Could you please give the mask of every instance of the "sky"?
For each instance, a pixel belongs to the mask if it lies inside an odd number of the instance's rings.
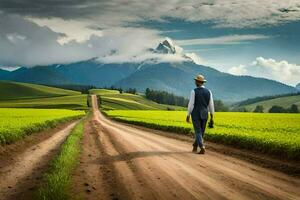
[[[32,66],[74,62],[97,57],[103,62],[140,62],[153,56],[148,50],[155,47],[166,37],[171,38],[176,45],[181,47],[185,53],[191,54],[197,58],[197,63],[215,68],[221,71],[237,75],[249,75],[277,80],[293,86],[300,82],[300,0],[286,0],[282,1],[274,0],[187,0],[183,1],[175,0],[154,0],[150,1],[142,0],[112,0],[108,1],[92,0],[0,0],[0,66],[7,68],[19,66],[32,67]],[[183,60],[173,57],[164,58],[171,62],[179,62]]]

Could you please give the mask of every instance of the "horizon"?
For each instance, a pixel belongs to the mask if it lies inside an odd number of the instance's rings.
[[[269,0],[265,0],[258,2],[243,2],[234,0],[209,2],[205,1],[166,2],[160,1],[149,2],[143,1],[137,2],[129,0],[122,3],[118,1],[73,1],[71,6],[68,1],[35,3],[29,0],[21,4],[14,0],[1,0],[0,5],[0,25],[6,28],[0,29],[0,67],[10,71],[14,67],[72,63],[97,57],[102,62],[121,63],[129,61],[138,62],[155,57],[170,62],[183,62],[175,55],[166,57],[166,55],[157,57],[149,52],[149,48],[156,48],[158,44],[166,38],[171,38],[176,46],[185,54],[189,54],[197,64],[211,67],[220,71],[236,75],[246,75],[265,78],[278,81],[295,87],[300,81],[300,53],[299,49],[300,41],[300,2],[294,0],[287,2],[280,2]]]

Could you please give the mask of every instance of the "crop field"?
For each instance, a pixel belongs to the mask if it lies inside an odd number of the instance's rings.
[[[259,105],[263,106],[264,110],[264,112],[268,112],[268,111],[271,107],[275,105],[285,107],[283,108],[287,108],[294,104],[298,106],[299,109],[300,107],[300,95],[296,95],[294,96],[283,97],[267,100],[263,101],[248,105],[245,106],[246,109],[252,111],[254,110],[257,105]]]
[[[207,129],[205,139],[216,142],[222,143],[272,154],[277,154],[277,156],[292,159],[300,159],[300,114],[269,114],[265,113],[261,114],[257,113],[245,113],[229,112],[225,113],[217,112],[215,116],[215,127],[212,129]],[[140,125],[152,128],[175,132],[182,134],[193,134],[192,124],[185,123],[186,111],[148,111],[112,110],[104,112],[109,116],[119,121]]]
[[[42,109],[49,108],[56,108],[69,109],[80,110],[84,110],[88,109],[87,106],[87,95],[83,94],[82,94],[77,95],[65,96],[56,97],[42,98],[26,99],[12,100],[0,101],[0,107],[3,108],[44,108]]]
[[[59,123],[63,122],[83,116],[86,113],[83,111],[77,111],[61,109],[26,109],[4,108],[0,108],[0,144],[8,144],[20,139],[29,134],[40,131],[47,128],[52,128]]]
[[[96,94],[101,96],[101,105],[102,109],[107,110],[116,110],[114,109],[123,110],[165,110],[169,109],[174,110],[184,110],[185,108],[177,106],[159,104],[149,100],[140,95],[136,95],[127,93],[124,93],[120,94],[119,91],[115,90],[99,89],[94,89],[90,90],[91,95],[92,94]]]
[[[26,83],[15,82],[7,81],[0,81],[0,100],[13,100],[28,99],[41,98],[50,97],[63,96],[72,95],[76,95],[80,94],[80,92],[69,90],[52,87],[45,86],[41,85]]]

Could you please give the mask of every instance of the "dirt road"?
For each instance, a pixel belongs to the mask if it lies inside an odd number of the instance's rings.
[[[30,144],[25,144],[20,141],[22,144],[21,145],[17,144],[12,145],[15,150],[11,149],[10,152],[3,153],[3,157],[1,157],[0,162],[0,200],[12,200],[31,199],[34,192],[38,187],[42,180],[42,176],[48,168],[49,164],[51,160],[58,151],[60,146],[65,139],[69,134],[72,128],[75,126],[76,122],[72,122],[64,125],[65,127],[61,128],[34,135],[28,136],[32,138],[30,139],[26,138],[28,143],[36,143],[32,145]]]
[[[107,119],[99,111],[95,96],[93,96],[93,104],[94,114],[93,119],[87,122],[85,126],[85,133],[83,141],[83,153],[81,159],[81,163],[74,177],[74,194],[83,193],[83,199],[189,199],[300,199],[300,180],[272,170],[263,168],[238,159],[218,153],[209,151],[204,155],[200,155],[191,153],[191,144],[186,142],[151,133],[151,131],[147,131],[117,123]]]

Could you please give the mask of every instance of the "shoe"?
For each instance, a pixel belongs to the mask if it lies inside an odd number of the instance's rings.
[[[196,153],[197,151],[197,146],[193,146],[193,148],[192,152]]]
[[[197,154],[205,154],[205,148],[202,147],[199,153]]]

